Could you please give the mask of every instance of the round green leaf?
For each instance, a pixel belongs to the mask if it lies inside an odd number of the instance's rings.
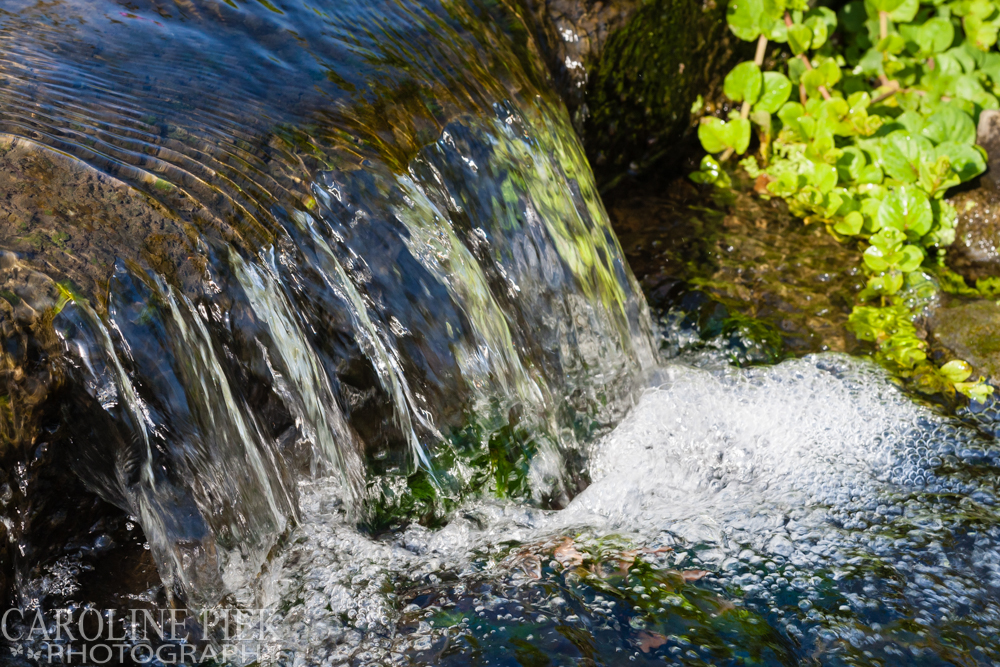
[[[759,19],[763,14],[763,4],[761,0],[731,0],[727,8],[727,22],[732,32],[740,39],[747,41],[752,41],[760,35]]]
[[[808,26],[801,24],[795,24],[788,28],[788,43],[794,54],[799,55],[806,52],[810,47],[813,35],[811,30]]]
[[[920,26],[916,33],[916,40],[921,52],[928,55],[942,52],[950,48],[954,40],[954,28],[950,20],[940,17],[933,17]]]
[[[919,178],[921,161],[933,159],[933,147],[927,139],[919,136],[914,136],[904,131],[898,131],[890,134],[882,140],[881,151],[881,165],[883,169],[891,178],[904,183],[913,183]]]
[[[882,169],[877,165],[871,164],[863,168],[862,168],[857,179],[858,184],[877,184],[881,183],[884,177]]]
[[[772,21],[766,22],[762,29],[765,36],[771,41],[779,43],[787,43],[787,27],[783,20],[778,19]]]
[[[870,241],[872,245],[878,248],[886,255],[896,252],[901,245],[905,242],[906,238],[905,234],[901,231],[892,227],[885,227],[875,234],[871,236]]]
[[[715,117],[703,117],[700,122],[698,129],[698,137],[704,149],[709,153],[716,153],[724,151],[728,146],[729,132],[724,121]]]
[[[980,404],[984,403],[988,397],[994,393],[994,387],[983,382],[976,383],[955,383],[955,388],[964,395]]]
[[[870,76],[880,74],[883,69],[883,64],[884,58],[883,53],[874,47],[868,49],[858,62],[858,67],[861,73]]]
[[[844,236],[853,236],[860,233],[864,223],[863,215],[858,211],[852,211],[834,225],[834,230],[838,233]]]
[[[939,372],[950,381],[954,383],[964,382],[972,373],[972,368],[967,362],[960,360],[952,360],[942,366]]]
[[[872,271],[878,273],[887,270],[889,266],[888,262],[885,258],[884,252],[879,248],[875,246],[871,246],[864,251],[863,260],[866,266]]]
[[[743,154],[748,149],[751,135],[751,122],[747,119],[737,118],[732,120],[728,124],[729,130],[730,146],[733,147],[737,154]]]
[[[985,151],[980,147],[975,145],[961,144],[953,142],[943,142],[935,150],[937,156],[946,155],[950,161],[952,168],[963,182],[970,180],[986,170],[986,160]]]
[[[838,177],[836,168],[831,165],[824,163],[815,163],[811,182],[820,192],[825,193],[829,192],[837,185]]]
[[[896,23],[908,23],[914,20],[920,4],[919,0],[903,0],[894,10],[888,10],[890,19]]]
[[[968,15],[963,20],[963,25],[968,41],[977,48],[983,51],[987,51],[997,42],[998,34],[998,24],[992,21],[986,21],[974,16]]]
[[[746,61],[733,68],[725,78],[724,83],[724,92],[732,101],[739,102],[748,101],[752,104],[758,100],[763,84],[763,79],[760,68],[754,61]]]
[[[924,128],[926,124],[924,116],[914,111],[906,111],[896,118],[894,122],[901,125],[911,134],[920,134]]]
[[[877,295],[890,295],[898,293],[903,284],[903,275],[898,271],[891,271],[882,275],[870,277],[867,283],[867,288]]]
[[[787,100],[792,90],[791,82],[782,74],[778,72],[764,72],[762,78],[763,85],[760,96],[754,107],[754,111],[765,111],[772,114],[778,111]]]
[[[787,69],[788,77],[793,84],[797,85],[801,80],[801,78],[807,70],[804,62],[798,58],[788,60],[787,65]]]
[[[826,42],[828,34],[828,27],[825,21],[820,16],[815,16],[806,20],[804,24],[811,30],[812,36],[810,44],[810,48],[815,49],[819,49]]]
[[[882,11],[891,12],[895,10],[902,4],[903,0],[866,0],[865,4],[868,11],[869,17],[877,19],[878,17],[878,13]]]
[[[860,176],[862,171],[867,165],[867,160],[863,152],[858,148],[854,146],[848,146],[843,148],[840,156],[837,161],[838,176],[839,180],[845,182],[856,181]]]
[[[976,128],[970,116],[954,106],[946,105],[937,111],[928,118],[920,133],[937,145],[946,142],[954,142],[958,144],[974,144],[976,139]]]
[[[805,113],[805,109],[802,104],[792,101],[783,105],[778,112],[778,117],[785,126],[798,124],[799,119],[803,117]]]
[[[807,16],[811,18],[814,16],[819,17],[826,25],[828,35],[833,33],[838,28],[838,21],[836,12],[829,8],[824,6],[817,6],[807,12]]]
[[[775,20],[782,19],[786,9],[789,9],[788,4],[786,0],[762,0],[762,18],[766,20],[769,19]],[[764,21],[760,23],[763,25]]]
[[[908,186],[901,186],[884,199],[878,210],[876,217],[882,228],[893,228],[906,233],[909,238],[916,239],[927,233],[931,228],[933,221],[933,215],[930,202],[925,194],[916,187]]]
[[[875,48],[880,52],[894,55],[898,55],[906,48],[906,40],[898,33],[892,32],[878,42]]]
[[[902,258],[897,263],[897,268],[904,273],[908,273],[914,271],[919,268],[924,258],[924,253],[920,248],[914,245],[907,245],[902,248],[901,252]]]

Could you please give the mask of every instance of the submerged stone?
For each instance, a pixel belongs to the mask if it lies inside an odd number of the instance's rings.
[[[993,301],[984,299],[971,301],[951,299],[942,304],[932,306],[926,320],[930,340],[945,357],[966,360],[973,368],[973,377],[985,376],[994,382],[1000,380],[1000,305]]]
[[[851,351],[859,345],[845,326],[857,293],[864,285],[857,251],[835,239],[820,225],[807,225],[790,214],[778,200],[763,201],[741,188],[727,195],[693,185],[685,178],[652,176],[619,186],[606,195],[609,214],[628,259],[654,309],[663,314],[674,313],[682,327],[690,327],[706,340],[760,323],[763,328],[755,337],[759,340],[768,328],[780,337],[786,352],[797,354],[826,350]]]

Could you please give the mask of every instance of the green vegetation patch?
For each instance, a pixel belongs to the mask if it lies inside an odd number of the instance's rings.
[[[858,246],[867,281],[847,325],[856,336],[875,345],[878,361],[926,393],[961,393],[981,402],[994,390],[981,379],[970,382],[971,366],[955,359],[938,368],[928,360],[926,343],[913,323],[943,271],[944,249],[955,240],[956,209],[944,198],[949,189],[973,179],[986,170],[986,152],[976,144],[976,123],[982,110],[1000,108],[996,95],[1000,80],[1000,54],[991,51],[1000,28],[1000,3],[984,0],[920,2],[916,0],[874,0],[849,2],[837,13],[826,7],[810,7],[805,0],[732,0],[726,18],[734,36],[757,44],[755,59],[737,64],[724,79],[725,96],[740,105],[725,118],[703,117],[697,133],[707,153],[692,180],[727,188],[732,182],[722,165],[734,155],[747,155],[756,134],[756,151],[740,161],[762,198],[780,198],[808,224],[823,224],[835,238]],[[786,52],[776,71],[762,71],[767,48],[774,41]]]

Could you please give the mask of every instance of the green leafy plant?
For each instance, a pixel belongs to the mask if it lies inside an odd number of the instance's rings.
[[[925,392],[961,393],[980,402],[994,390],[982,381],[968,382],[972,368],[958,359],[937,369],[927,358],[926,345],[914,325],[918,299],[911,298],[916,285],[927,286],[926,270],[943,265],[943,249],[954,241],[957,212],[944,197],[948,190],[985,172],[986,152],[975,144],[978,115],[985,109],[1000,109],[1000,54],[991,51],[1000,30],[1000,0],[854,0],[836,13],[827,7],[810,7],[806,0],[731,0],[727,12],[729,27],[739,39],[758,42],[754,59],[735,66],[724,80],[725,96],[739,105],[726,118],[702,117],[697,136],[708,153],[692,180],[727,188],[732,183],[722,165],[734,155],[746,155],[755,129],[760,147],[740,162],[762,197],[781,197],[805,223],[825,225],[836,238],[859,245],[867,281],[848,323],[858,338],[875,343],[878,360]],[[763,71],[767,47],[773,41],[787,51],[775,71]],[[1000,294],[1000,281],[986,282],[977,293]]]

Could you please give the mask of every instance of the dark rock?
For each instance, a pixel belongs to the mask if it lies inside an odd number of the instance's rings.
[[[973,377],[983,376],[1000,380],[1000,305],[989,300],[960,301],[952,300],[943,302],[932,309],[927,319],[927,326],[933,349],[941,358],[956,358],[966,360],[973,368]]]
[[[535,19],[539,43],[555,82],[556,89],[563,97],[580,130],[586,111],[585,103],[587,91],[588,73],[597,63],[611,35],[627,23],[639,8],[640,0],[528,0],[529,7]]]
[[[689,133],[693,126],[692,104],[700,94],[713,110],[720,95],[723,78],[733,64],[752,57],[753,45],[736,39],[728,29],[725,18],[726,3],[713,0],[656,0],[646,4],[634,14],[627,24],[612,35],[589,77],[586,100],[586,116],[583,123],[583,138],[599,184],[606,185],[625,174],[644,170],[655,163],[676,161],[680,154],[677,141]]]
[[[989,172],[995,179],[1000,170],[1000,110],[987,109],[981,112],[977,129],[977,143],[987,151]]]
[[[987,150],[988,157],[988,172],[977,180],[977,187],[959,192],[950,200],[958,212],[955,243],[947,250],[948,265],[954,270],[971,280],[1000,275],[1000,189],[996,186],[1000,175],[1000,110],[986,110],[981,113],[977,130],[977,143]]]
[[[690,110],[699,94],[706,100],[705,110],[720,108],[721,82],[731,66],[752,56],[753,45],[736,39],[729,31],[725,20],[726,3],[713,0],[655,0],[643,3],[632,0],[528,0],[535,18],[538,40],[586,150],[600,187],[607,187],[625,174],[641,171],[658,162],[676,162],[681,155],[677,141],[692,134],[694,114]]]

